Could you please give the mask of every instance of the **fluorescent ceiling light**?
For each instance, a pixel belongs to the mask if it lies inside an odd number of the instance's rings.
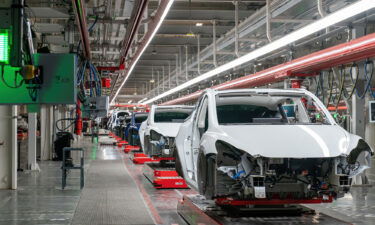
[[[210,78],[218,74],[243,64],[281,48],[326,28],[340,22],[364,12],[371,9],[375,7],[375,0],[361,0],[341,9],[305,26],[274,41],[249,53],[230,62],[220,66],[195,78],[188,81],[155,97],[143,103],[148,104],[172,94],[189,87],[202,81]]]
[[[197,22],[196,25],[198,27],[202,27],[203,25],[203,23],[201,22]]]
[[[140,103],[148,99],[149,98],[144,98],[139,101],[137,102]]]
[[[117,96],[124,85],[130,76],[136,65],[138,61],[145,51],[157,32],[163,22],[171,7],[174,1],[175,0],[167,0],[169,1],[166,6],[166,7],[157,24],[153,32],[148,40],[141,50],[140,55],[139,53],[136,59],[135,57],[135,59],[127,72],[125,76],[125,78],[116,92],[112,100],[111,99],[111,104],[114,102]]]

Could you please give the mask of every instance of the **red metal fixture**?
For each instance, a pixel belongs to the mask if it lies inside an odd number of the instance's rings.
[[[125,69],[125,65],[124,64],[120,64],[120,66],[98,66],[97,69],[99,71],[108,71],[113,72],[121,70],[124,70]]]
[[[289,77],[301,76],[302,75],[311,76],[322,70],[347,63],[364,59],[375,56],[375,33],[373,33],[363,37],[316,52],[280,65],[269,68],[265,70],[217,85],[212,87],[213,89],[220,90],[261,86],[281,81]],[[200,90],[191,94],[163,103],[163,105],[170,105],[183,103],[197,99],[204,90]]]
[[[119,140],[117,144],[118,147],[122,147],[123,145],[127,145],[128,143],[128,142],[123,140]]]
[[[110,88],[111,80],[110,78],[103,78],[101,79],[102,83],[101,81],[102,85],[102,87],[105,88]]]
[[[126,145],[124,149],[124,152],[127,153],[131,152],[132,151],[139,151],[140,150],[140,146],[136,146]]]
[[[160,160],[159,159],[155,159],[151,158],[146,155],[142,153],[134,153],[133,158],[132,160],[134,164],[143,164],[147,162],[160,162]]]
[[[82,130],[83,124],[82,118],[81,103],[79,99],[77,100],[76,109],[76,129],[75,133],[78,135],[81,135],[82,134]]]
[[[143,173],[146,178],[153,184],[156,189],[163,189],[174,188],[172,189],[181,188],[185,189],[189,187],[188,186],[186,182],[183,178],[179,176],[177,172],[171,168],[167,167],[163,167],[162,164],[158,163],[146,163],[144,167]]]
[[[301,88],[301,83],[304,81],[301,79],[292,79],[291,82],[291,88]]]

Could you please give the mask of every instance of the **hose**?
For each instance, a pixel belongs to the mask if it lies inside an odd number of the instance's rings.
[[[369,60],[366,60],[365,64],[364,62],[364,77],[366,81],[365,88],[364,92],[361,94],[360,95],[357,87],[356,93],[358,98],[363,99],[366,95],[367,92],[370,92],[370,94],[374,99],[374,94],[372,90],[371,89],[371,85],[374,69],[374,65],[373,61]],[[368,65],[371,65],[371,69],[370,78],[368,75],[368,68],[367,70]]]
[[[340,71],[340,75],[339,84],[340,88],[339,92],[339,96],[337,100],[336,107],[336,113],[338,109],[338,107],[344,92],[345,82],[345,69],[344,65],[342,65]]]
[[[351,98],[352,96],[356,90],[357,84],[358,84],[359,76],[359,69],[358,65],[354,62],[350,68],[350,77],[352,84],[352,88],[350,92],[349,96],[343,96],[347,99]],[[357,76],[356,77],[354,81],[353,74],[353,68],[356,68],[357,72]]]
[[[71,127],[74,123],[75,125],[75,120],[77,119],[69,118],[62,118],[64,119],[60,119],[55,122],[55,125],[58,131],[64,131]],[[74,121],[70,123],[67,127],[63,129],[58,126],[58,123],[62,121],[66,120],[72,121]]]

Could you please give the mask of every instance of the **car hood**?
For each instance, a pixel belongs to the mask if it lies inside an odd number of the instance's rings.
[[[254,156],[259,155],[264,157],[285,158],[306,158],[329,157],[335,157],[343,154],[347,154],[348,150],[348,137],[345,130],[336,125],[228,125],[220,125],[221,135],[216,139],[220,139],[228,143],[241,150],[243,150]]]
[[[153,127],[150,129],[154,130],[160,134],[166,137],[176,137],[180,127],[183,124],[181,123],[155,123]]]

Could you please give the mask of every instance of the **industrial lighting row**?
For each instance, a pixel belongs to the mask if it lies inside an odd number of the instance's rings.
[[[157,96],[145,101],[140,101],[140,103],[149,104],[154,102],[160,99],[170,95],[187,88],[209,78],[250,61],[267,54],[293,43],[315,33],[333,25],[360,14],[371,9],[375,8],[375,0],[361,0],[326,16],[306,26],[284,36],[268,44],[253,51],[230,62],[220,66],[212,70],[186,82]],[[159,25],[160,26],[162,19]],[[157,30],[156,28],[155,34]]]
[[[117,90],[112,100],[111,99],[111,104],[114,104],[114,102],[119,93],[134,69],[141,56],[142,56],[144,52],[147,48],[150,43],[156,34],[158,30],[163,22],[170,9],[173,4],[174,0],[169,0],[168,4],[167,5],[156,26],[147,42],[145,44],[142,48],[140,53],[135,59],[132,64],[128,71],[128,72],[125,78],[118,89]]]

